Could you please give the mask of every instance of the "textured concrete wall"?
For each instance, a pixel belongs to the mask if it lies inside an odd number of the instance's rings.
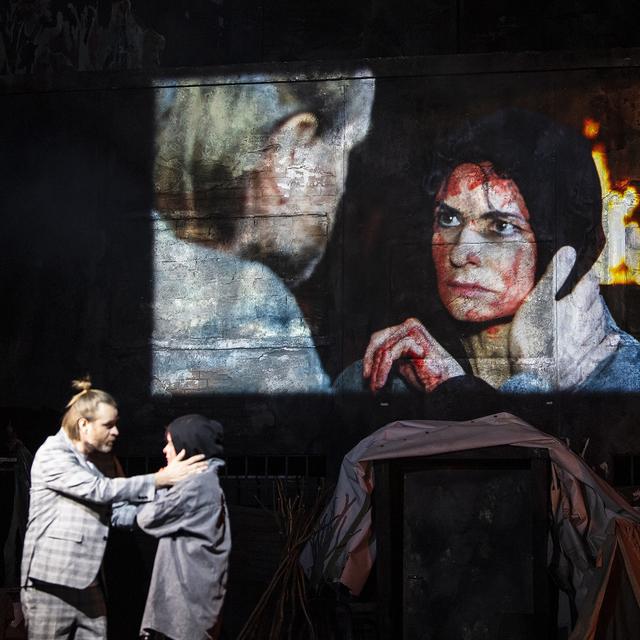
[[[564,437],[599,464],[636,451],[637,341],[615,327],[637,332],[637,234],[633,196],[640,164],[635,98],[638,88],[636,58],[547,56],[445,58],[279,68],[239,68],[224,72],[159,76],[71,77],[7,80],[1,102],[6,221],[2,252],[6,331],[2,354],[4,405],[62,407],[70,378],[88,372],[123,401],[123,448],[147,452],[155,449],[163,421],[187,409],[216,414],[228,425],[229,447],[239,453],[315,452],[337,460],[351,443],[380,423],[404,416],[467,417],[507,408]],[[472,158],[489,172],[479,182],[489,193],[481,211],[456,203],[460,219],[434,222],[436,210],[428,192],[434,186],[436,161],[446,136],[461,129],[478,130],[478,122],[516,108],[540,114],[552,135],[580,141],[578,156],[531,145],[532,135],[504,127],[494,136],[515,148],[531,148],[535,180],[527,186],[506,167],[485,167],[491,158]],[[455,247],[461,239],[442,235],[461,227],[476,234],[478,265],[489,256],[495,265],[479,279],[448,283],[439,276],[434,246]],[[564,246],[595,246],[601,217],[610,240],[599,263],[563,301],[553,298],[573,265],[573,253],[550,260]],[[570,205],[590,199],[587,183],[595,176],[592,147],[610,172],[593,216],[566,229]],[[496,285],[520,292],[512,308],[480,317],[482,290]],[[517,249],[536,256],[526,277],[501,259]],[[499,219],[505,211],[531,218],[530,228]],[[371,343],[375,374],[360,363]],[[614,256],[625,259],[624,281],[616,278]],[[455,301],[463,300],[474,316],[458,317]],[[584,136],[585,118],[600,124],[595,135]],[[468,175],[459,185],[472,201],[474,192]],[[494,351],[477,345],[492,336]],[[445,384],[457,377],[465,383],[462,388]],[[445,189],[439,200],[457,196]],[[460,290],[450,300],[445,288]],[[607,302],[598,297],[599,282]]]

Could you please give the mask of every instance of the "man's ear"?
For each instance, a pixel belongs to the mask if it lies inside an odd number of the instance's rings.
[[[311,112],[307,111],[290,116],[276,126],[269,139],[269,150],[278,155],[293,156],[297,148],[307,146],[313,142],[317,132],[319,123],[317,117]]]
[[[78,429],[82,429],[83,428],[88,424],[88,420],[86,418],[82,417],[80,418],[79,418],[77,423]]]
[[[279,123],[270,134],[261,159],[251,174],[246,194],[245,209],[250,212],[258,210],[263,214],[276,215],[281,211],[281,207],[286,203],[290,193],[287,174],[292,166],[306,164],[305,159],[312,150],[317,139],[318,119],[312,112],[300,112],[287,118]]]

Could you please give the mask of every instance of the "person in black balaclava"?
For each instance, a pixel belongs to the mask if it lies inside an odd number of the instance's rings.
[[[173,443],[176,453],[185,448],[186,457],[198,454],[203,454],[206,460],[213,458],[221,458],[223,454],[223,443],[224,439],[222,426],[218,421],[208,419],[196,414],[179,417],[167,426],[167,444]]]
[[[154,502],[141,509],[136,520],[143,531],[160,539],[140,632],[147,637],[154,633],[172,640],[207,640],[217,629],[226,588],[228,559],[231,543],[228,516],[224,495],[219,483],[218,472],[223,464],[223,428],[220,423],[200,415],[193,414],[177,418],[166,428],[166,445],[163,450],[168,463],[184,450],[188,457],[192,451],[204,455],[209,468],[184,482],[179,483],[170,491],[159,492]]]

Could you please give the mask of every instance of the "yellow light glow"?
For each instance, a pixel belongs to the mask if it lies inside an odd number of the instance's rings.
[[[583,124],[583,134],[586,138],[590,139],[594,139],[598,136],[600,129],[600,123],[590,118],[585,118]]]
[[[630,269],[623,260],[617,265],[609,269],[610,280],[609,284],[627,284],[630,282],[634,282],[633,278],[630,275]]]
[[[638,190],[630,184],[628,178],[616,181],[612,179],[605,146],[598,142],[594,142],[592,156],[600,181],[602,192],[603,222],[606,238],[606,246],[597,264],[601,284],[640,284],[640,255],[628,255],[628,253],[638,254],[627,245],[633,233],[637,235],[640,229],[636,213],[640,200]],[[583,133],[588,139],[593,139],[599,134],[600,126],[598,122],[588,118],[584,120]],[[639,241],[635,239],[633,245]]]

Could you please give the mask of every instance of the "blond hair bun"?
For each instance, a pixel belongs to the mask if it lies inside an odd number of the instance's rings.
[[[89,391],[92,387],[90,376],[86,375],[84,378],[72,380],[71,385],[74,390],[79,391]]]
[[[78,392],[71,399],[66,406],[66,409],[70,407],[83,395],[89,392],[92,388],[92,384],[89,376],[87,375],[86,377],[79,379],[72,380],[71,387]]]

